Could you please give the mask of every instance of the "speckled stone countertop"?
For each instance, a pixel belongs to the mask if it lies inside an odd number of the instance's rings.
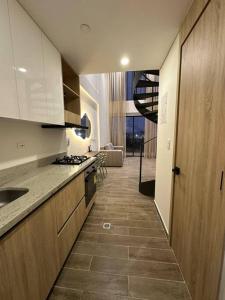
[[[63,186],[74,178],[96,160],[94,157],[89,159],[85,162],[80,165],[75,166],[61,165],[49,165],[42,167],[38,168],[32,172],[28,172],[27,174],[7,183],[7,184],[1,186],[0,188],[10,187],[23,188],[28,188],[29,190],[26,194],[1,208],[0,209],[0,237],[4,234],[49,198],[55,193]]]

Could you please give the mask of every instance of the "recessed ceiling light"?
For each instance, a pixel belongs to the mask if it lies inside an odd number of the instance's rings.
[[[80,26],[80,30],[85,33],[87,33],[91,31],[91,27],[87,24],[81,24]]]
[[[121,65],[125,66],[129,64],[130,61],[128,57],[122,57],[120,61]]]
[[[26,73],[27,71],[27,69],[20,67],[19,66],[18,71],[19,71],[23,73]]]

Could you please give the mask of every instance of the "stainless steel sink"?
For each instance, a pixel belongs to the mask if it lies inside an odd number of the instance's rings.
[[[25,194],[30,190],[26,188],[0,188],[0,208],[17,199]]]

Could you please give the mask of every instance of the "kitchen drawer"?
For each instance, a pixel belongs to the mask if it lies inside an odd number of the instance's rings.
[[[69,183],[56,194],[55,197],[56,215],[58,233],[62,228],[63,226],[70,216],[78,204],[80,200],[84,197],[85,193],[84,177],[84,173],[82,173]]]
[[[65,224],[61,230],[58,235],[58,249],[60,265],[64,265],[63,264],[71,249],[78,235],[81,228],[86,217],[86,213],[85,198],[83,198],[76,209],[75,210]]]

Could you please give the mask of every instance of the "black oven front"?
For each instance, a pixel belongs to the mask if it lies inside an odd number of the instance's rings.
[[[87,207],[94,195],[96,191],[96,168],[95,164],[90,165],[85,171],[85,199],[86,207]]]

